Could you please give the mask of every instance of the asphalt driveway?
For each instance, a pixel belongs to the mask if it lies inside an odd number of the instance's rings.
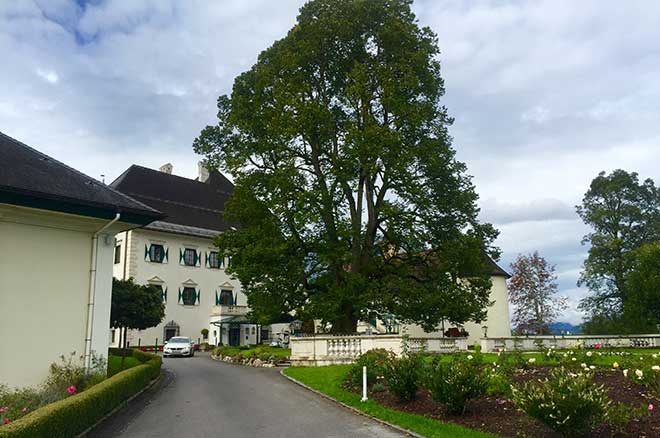
[[[94,438],[127,437],[135,438],[158,437],[228,437],[236,438],[283,437],[299,438],[320,437],[334,438],[345,437],[382,437],[391,438],[405,436],[369,419],[354,414],[290,382],[279,374],[279,369],[255,368],[215,362],[203,353],[191,358],[169,358],[164,360],[165,377],[160,383],[137,398],[126,407],[87,435]]]

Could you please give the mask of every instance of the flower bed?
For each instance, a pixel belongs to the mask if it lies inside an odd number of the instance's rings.
[[[342,388],[358,397],[361,392],[361,365],[370,366],[369,399],[386,409],[434,420],[439,427],[451,423],[505,437],[616,436],[660,436],[660,391],[660,354],[646,351],[592,351],[588,350],[560,351],[548,350],[537,354],[503,353],[483,356],[479,351],[434,357],[425,357],[421,360],[397,359],[378,352],[369,352],[360,357],[355,365],[346,369]],[[307,373],[323,375],[332,367],[308,368]],[[391,371],[407,366],[403,392],[401,373]],[[409,367],[419,367],[416,373]]]
[[[285,362],[289,359],[290,353],[289,349],[278,348],[265,345],[258,345],[256,346],[242,347],[220,346],[213,349],[210,356],[214,359],[230,363],[234,363],[243,365],[261,367],[273,367],[280,363]]]
[[[128,399],[142,390],[154,379],[160,374],[161,360],[159,356],[142,353],[137,358],[141,364],[121,372],[96,384],[81,392],[71,384],[66,390],[69,396],[39,408],[14,421],[10,421],[0,427],[0,438],[15,438],[19,437],[44,438],[72,437],[81,433],[93,425]]]

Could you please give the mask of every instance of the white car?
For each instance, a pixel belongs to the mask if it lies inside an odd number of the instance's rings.
[[[186,337],[171,337],[165,344],[163,348],[163,357],[176,356],[181,356],[194,357],[194,342],[190,338]]]

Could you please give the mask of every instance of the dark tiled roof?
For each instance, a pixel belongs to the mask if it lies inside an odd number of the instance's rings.
[[[494,276],[502,276],[506,278],[510,278],[511,277],[509,273],[508,273],[495,262],[492,258],[488,257],[487,258],[488,262],[491,267],[491,275]]]
[[[121,221],[143,225],[164,217],[160,212],[24,144],[0,132],[0,202],[100,218],[112,218],[118,213],[122,214]]]
[[[162,172],[136,165],[132,165],[110,185],[116,189],[166,214],[164,222],[218,231],[224,231],[233,225],[223,219],[224,205],[234,188],[232,183],[217,171],[212,170],[207,181],[202,182]]]

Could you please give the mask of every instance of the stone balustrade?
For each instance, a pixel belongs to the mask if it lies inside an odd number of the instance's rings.
[[[391,351],[399,357],[406,347],[411,351],[418,351],[423,350],[436,353],[449,353],[461,350],[467,350],[467,338],[452,338],[424,337],[410,338],[399,335],[349,335],[345,336],[325,335],[318,335],[314,336],[290,337],[291,361],[293,366],[314,366],[353,363],[357,357],[367,351],[374,349],[383,349]]]
[[[644,335],[602,335],[598,336],[590,335],[568,335],[527,336],[492,338],[482,338],[480,342],[483,352],[490,352],[506,350],[511,350],[532,351],[550,348],[563,349],[567,349],[579,347],[584,348],[660,348],[660,334],[646,334]]]

